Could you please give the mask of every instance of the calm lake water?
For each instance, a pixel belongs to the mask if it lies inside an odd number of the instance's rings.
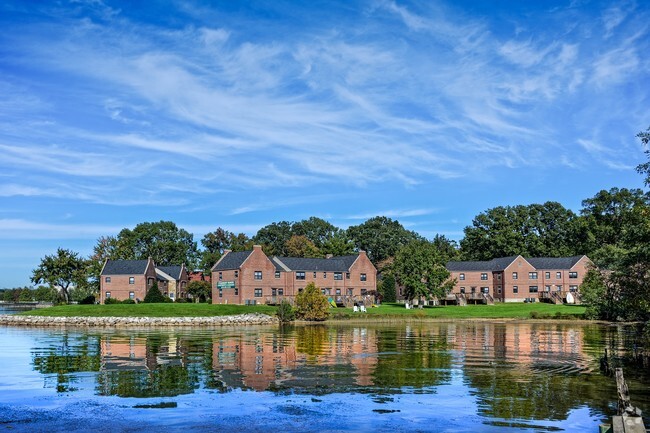
[[[598,424],[615,413],[616,395],[615,380],[599,373],[599,359],[605,347],[622,356],[631,328],[598,325],[494,322],[426,323],[419,322],[370,325],[317,325],[285,328],[267,327],[165,330],[60,330],[0,327],[0,429],[10,431],[103,431],[256,431],[323,432],[346,431],[399,432],[542,432],[547,431],[598,432]],[[650,414],[650,374],[644,370],[625,369],[633,402]]]

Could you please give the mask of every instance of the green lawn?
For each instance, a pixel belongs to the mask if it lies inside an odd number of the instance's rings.
[[[385,317],[390,318],[450,318],[531,318],[531,313],[541,318],[573,317],[578,318],[584,314],[586,307],[570,305],[558,305],[539,303],[530,304],[518,303],[507,304],[482,305],[431,307],[426,307],[422,310],[416,309],[407,310],[402,304],[384,304],[375,308],[368,308],[368,313],[354,313],[350,308],[339,308],[330,310],[334,319],[377,318]],[[254,312],[274,315],[275,307],[262,305],[252,306],[230,305],[192,304],[116,304],[112,305],[75,305],[59,306],[20,313],[26,315],[51,316],[116,317],[188,317],[234,315]]]
[[[401,304],[394,304],[390,303],[374,308],[368,308],[367,313],[355,313],[350,309],[339,309],[353,317],[365,315],[370,317],[391,316],[398,317],[412,316],[422,318],[519,318],[530,318],[532,313],[540,318],[564,316],[571,318],[581,318],[585,311],[585,307],[574,305],[558,305],[542,303],[498,303],[494,305],[445,306],[437,307],[426,307],[421,310],[417,308],[408,310]]]

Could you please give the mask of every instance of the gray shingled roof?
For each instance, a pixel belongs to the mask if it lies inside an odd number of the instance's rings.
[[[564,269],[570,269],[584,256],[571,256],[573,257],[550,258],[532,258],[526,260],[537,269],[541,270]]]
[[[501,271],[507,268],[518,256],[512,256],[508,257],[498,258],[488,261],[452,261],[447,263],[446,267],[448,271]]]
[[[244,261],[249,257],[252,252],[252,251],[234,252],[230,252],[225,255],[222,260],[217,263],[213,270],[217,271],[222,270],[228,270],[239,269]]]
[[[275,257],[275,259],[280,261],[292,271],[306,271],[339,272],[345,272],[349,271],[350,267],[354,262],[358,256],[354,256],[347,256],[333,257],[328,259],[320,258],[306,258],[284,257]],[[281,271],[284,270],[280,265],[274,262],[276,269]]]
[[[182,267],[183,266],[179,266],[175,265],[176,266],[157,266],[157,269],[159,269],[168,275],[177,280],[179,280],[181,275]]]
[[[136,275],[145,273],[148,262],[148,260],[107,260],[102,272],[102,275]]]

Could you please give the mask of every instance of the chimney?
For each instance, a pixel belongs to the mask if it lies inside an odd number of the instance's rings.
[[[325,256],[326,259],[330,259],[334,257],[333,254],[326,254],[326,258]]]
[[[260,245],[253,245],[253,249],[256,250],[261,250],[262,248],[262,246]]]

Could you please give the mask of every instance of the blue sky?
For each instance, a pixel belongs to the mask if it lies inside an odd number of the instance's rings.
[[[7,1],[0,3],[0,192],[0,288],[27,284],[38,259],[62,246],[89,255],[97,238],[146,221],[170,220],[193,233],[196,240],[219,226],[251,235],[270,222],[318,216],[344,228],[376,215],[389,216],[427,237],[440,233],[457,240],[475,215],[494,206],[536,203],[553,200],[579,212],[581,200],[609,187],[642,187],[642,179],[633,168],[645,158],[636,133],[650,126],[650,11],[646,2],[568,1],[509,2],[505,1],[254,1],[250,2],[65,0],[57,1]]]

